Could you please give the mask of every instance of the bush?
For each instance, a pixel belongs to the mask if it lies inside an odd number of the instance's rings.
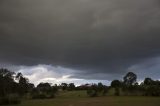
[[[113,95],[117,96],[120,96],[120,93],[119,88],[116,87],[115,90],[115,94]]]
[[[145,96],[160,96],[160,87],[158,86],[152,85],[154,86],[148,86],[146,89]]]
[[[87,89],[87,94],[91,97],[96,97],[97,96],[97,92],[98,91],[89,89],[88,91]]]
[[[4,105],[13,104],[20,104],[21,102],[21,101],[18,95],[16,94],[10,94],[10,95],[3,97],[0,98],[0,105]]]

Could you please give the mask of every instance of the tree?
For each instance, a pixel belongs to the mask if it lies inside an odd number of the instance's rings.
[[[17,84],[14,80],[14,75],[15,73],[8,70],[9,69],[2,69],[4,68],[0,69],[0,105],[15,104],[16,104],[20,103],[20,100],[18,95],[17,94],[19,90],[18,87],[19,87],[18,82]]]
[[[61,86],[63,90],[67,90],[68,86],[68,84],[66,83],[61,83]]]
[[[13,80],[14,77],[12,76],[16,73],[10,71],[7,69],[1,68],[0,71],[0,77],[8,78]]]
[[[137,75],[132,72],[129,72],[124,76],[123,81],[124,79],[124,84],[127,85],[131,85],[135,84],[137,79]]]
[[[51,88],[51,85],[49,83],[45,83],[41,82],[41,83],[37,85],[37,88]]]
[[[100,82],[99,81],[97,88],[98,86],[98,90],[101,91],[104,89],[104,85]]]
[[[75,88],[75,87],[74,83],[72,83],[68,84],[69,91],[70,90],[74,90]]]
[[[28,92],[30,87],[29,80],[27,78],[23,77],[22,73],[17,73],[16,77],[16,81],[17,79],[19,83],[18,82],[19,86],[19,92],[22,96],[23,95]]]
[[[19,72],[19,74],[18,72],[15,78],[17,78],[15,79],[19,81],[21,77],[23,77],[22,73]]]
[[[42,92],[48,92],[46,93],[50,92],[51,88],[52,88],[50,84],[48,83],[41,83],[37,85],[37,89],[38,89]]]
[[[150,78],[145,78],[144,83],[144,85],[152,85],[154,81]]]
[[[112,87],[116,88],[121,86],[122,85],[120,81],[118,80],[113,80],[111,83],[111,87]]]
[[[32,98],[35,99],[42,99],[49,98],[47,99],[51,98],[54,98],[55,96],[56,91],[57,93],[57,88],[56,87],[52,87],[50,83],[40,83],[38,84],[36,89],[34,89],[34,92],[32,93],[34,93]]]
[[[13,87],[17,87],[13,85],[15,85],[14,79],[14,75],[13,77],[14,73],[14,72],[9,71],[8,69],[2,69],[4,68],[0,69],[0,96],[5,96],[9,94],[9,93],[13,93],[14,91],[12,90],[16,88]]]

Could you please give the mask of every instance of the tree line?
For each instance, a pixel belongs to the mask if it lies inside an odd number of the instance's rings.
[[[32,99],[48,99],[53,98],[59,93],[57,92],[64,91],[83,90],[85,90],[88,96],[92,97],[109,95],[122,96],[130,95],[145,96],[160,96],[160,81],[156,80],[156,81],[150,78],[145,78],[143,82],[140,84],[137,83],[137,76],[136,74],[132,72],[128,72],[123,78],[122,80],[114,80],[112,81],[110,86],[103,85],[102,83],[94,84],[86,84],[79,86],[75,86],[74,83],[68,83],[70,84],[65,83],[57,84],[53,85],[49,83],[44,83],[42,82],[40,83],[35,87],[36,86],[28,81],[30,80],[25,77],[24,77],[22,73],[15,73],[6,69],[2,68],[1,70],[0,68],[0,105],[3,104],[17,104],[21,102],[21,99],[19,98]],[[110,94],[111,90],[114,93]]]
[[[136,74],[132,72],[128,72],[123,78],[123,81],[115,80],[114,79],[111,83],[111,87],[115,89],[115,95],[119,96],[120,95],[133,95],[148,96],[160,96],[160,81],[158,80],[154,80],[150,78],[145,78],[144,81],[142,81],[139,85],[137,81],[137,76]],[[123,94],[121,93],[122,91],[123,93]]]

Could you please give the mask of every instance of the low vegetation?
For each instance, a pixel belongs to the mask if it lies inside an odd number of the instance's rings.
[[[141,100],[145,100],[143,98],[152,98],[146,96],[150,96],[159,97],[160,95],[160,81],[156,81],[151,79],[152,78],[145,78],[143,82],[140,84],[137,83],[137,76],[136,74],[132,72],[128,72],[123,78],[123,80],[114,80],[111,82],[111,86],[107,86],[102,84],[103,83],[93,84],[86,84],[79,86],[75,87],[74,83],[69,83],[71,84],[64,83],[57,85],[58,84],[53,85],[49,83],[42,83],[38,84],[35,88],[34,84],[30,83],[28,79],[24,77],[21,73],[16,73],[12,72],[7,69],[0,69],[0,105],[19,104],[20,104],[22,99],[22,106],[33,106],[28,104],[31,102],[36,102],[35,99],[36,99],[41,102],[44,101],[48,101],[52,103],[53,98],[57,101],[61,101],[61,98],[65,102],[69,102],[69,104],[72,100],[71,99],[78,101],[74,105],[77,103],[81,104],[79,100],[86,101],[93,101],[88,98],[93,97],[99,97],[96,99],[102,99],[102,101],[100,100],[97,102],[104,102],[106,103],[103,98],[109,99],[113,97],[110,96],[114,96],[119,99],[123,102],[124,100],[119,98],[125,98],[122,96],[139,96]],[[64,100],[64,99],[68,98],[68,101]],[[59,102],[54,102],[55,104]],[[89,103],[91,102],[87,102],[85,103]],[[50,106],[50,103],[49,105],[46,106]],[[156,100],[160,98],[155,99]],[[37,105],[40,106],[42,105]],[[68,105],[71,106],[73,105]]]

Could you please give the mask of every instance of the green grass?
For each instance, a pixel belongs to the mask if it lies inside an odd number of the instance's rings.
[[[57,98],[74,98],[72,97],[77,98],[82,98],[87,97],[87,94],[85,90],[81,90],[83,91],[62,91],[58,93]]]
[[[57,97],[53,99],[37,100],[29,100],[21,101],[23,102],[19,105],[17,106],[160,106],[160,97],[152,97],[128,96],[117,96],[119,97],[113,96],[96,97],[92,98],[87,96],[85,92],[86,91],[71,91],[67,92],[61,92]]]

